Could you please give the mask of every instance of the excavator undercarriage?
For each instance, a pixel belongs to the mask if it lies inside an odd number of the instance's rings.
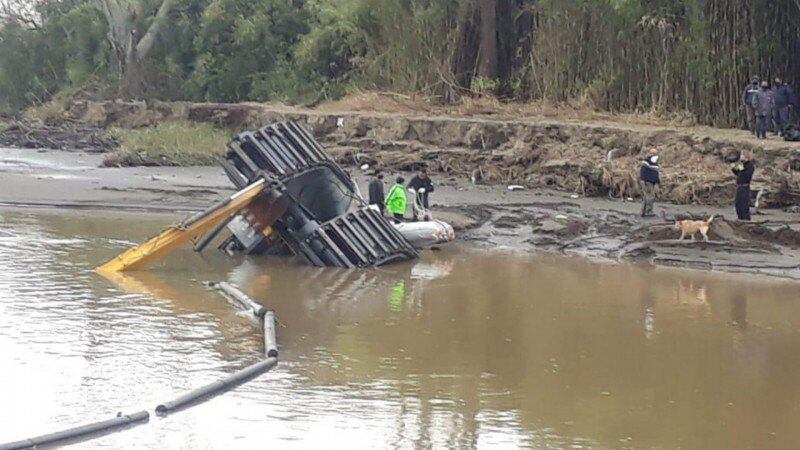
[[[364,201],[354,180],[327,155],[322,147],[305,128],[293,121],[268,125],[258,130],[241,133],[230,141],[222,166],[231,181],[239,190],[236,194],[168,229],[144,244],[128,250],[97,269],[101,272],[116,272],[140,269],[189,241],[195,241],[195,250],[202,251],[215,236],[227,229],[231,234],[219,247],[227,253],[259,254],[264,253],[293,253],[315,266],[362,268],[417,258],[418,252],[409,240],[428,245],[447,242],[454,238],[453,228],[439,220],[397,227]]]

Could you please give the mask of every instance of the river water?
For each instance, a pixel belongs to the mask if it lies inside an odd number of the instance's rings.
[[[276,369],[224,395],[165,418],[153,417],[147,424],[76,445],[80,448],[307,448],[366,447],[715,448],[792,448],[800,437],[800,283],[773,279],[628,265],[597,264],[588,261],[455,246],[424,255],[417,263],[360,271],[309,268],[287,258],[230,258],[211,250],[201,257],[186,249],[151,270],[111,282],[92,272],[93,267],[174,221],[174,217],[144,214],[0,209],[0,443],[111,417],[119,411],[153,410],[157,404],[260,359],[263,349],[259,325],[200,282],[230,280],[277,312],[281,361]]]

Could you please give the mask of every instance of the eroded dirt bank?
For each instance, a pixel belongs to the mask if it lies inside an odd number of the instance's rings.
[[[713,205],[728,204],[735,188],[728,166],[744,150],[753,151],[758,165],[755,187],[764,190],[760,205],[767,207],[787,207],[800,203],[800,145],[777,140],[757,141],[744,131],[659,126],[601,121],[576,122],[542,118],[522,118],[487,116],[458,117],[402,112],[389,113],[302,109],[258,104],[135,103],[75,101],[66,112],[68,120],[102,128],[110,126],[133,127],[146,126],[172,119],[208,122],[236,131],[255,128],[279,120],[293,119],[305,123],[340,162],[347,164],[370,164],[393,170],[410,170],[425,165],[437,172],[488,184],[515,184],[566,190],[588,196],[636,197],[640,194],[636,179],[640,154],[653,146],[661,152],[664,169],[661,199],[670,203]]]

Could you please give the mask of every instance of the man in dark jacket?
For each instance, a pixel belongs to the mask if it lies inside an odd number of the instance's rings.
[[[429,207],[429,194],[434,191],[434,187],[426,169],[421,169],[418,175],[414,176],[408,184],[406,189],[413,190],[416,197],[420,199],[421,204],[426,211]],[[414,215],[416,220],[420,220],[416,211]]]
[[[383,214],[385,210],[385,206],[384,185],[383,181],[384,175],[380,171],[376,171],[373,180],[370,181],[368,188],[369,199],[368,201],[369,205],[377,205],[379,208],[381,213]]]
[[[753,76],[750,83],[744,87],[742,95],[742,102],[745,108],[746,113],[747,129],[755,134],[756,126],[756,119],[755,110],[752,105],[752,99],[759,89],[760,78],[757,76]]]
[[[767,128],[771,120],[771,117],[774,106],[774,93],[769,87],[769,83],[765,81],[761,83],[761,87],[758,92],[753,95],[752,100],[752,105],[755,111],[756,117],[756,134],[758,138],[765,139],[766,137]]]
[[[655,197],[656,185],[660,184],[660,177],[658,161],[659,157],[656,149],[651,149],[646,157],[641,161],[640,178],[642,183],[643,199],[643,205],[641,215],[643,217],[649,217],[654,216],[653,208]]]
[[[735,199],[735,209],[739,220],[750,220],[750,200],[751,192],[750,185],[754,173],[755,167],[752,161],[751,155],[747,152],[741,152],[739,163],[734,163],[732,170],[736,177],[736,181],[737,187]]]
[[[796,98],[792,88],[787,84],[783,82],[781,78],[776,77],[773,88],[774,96],[774,107],[773,118],[778,132],[782,137],[785,129],[790,123],[790,109],[793,109],[796,102]]]

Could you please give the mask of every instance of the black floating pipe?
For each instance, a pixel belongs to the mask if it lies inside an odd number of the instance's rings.
[[[225,392],[273,368],[277,363],[277,358],[271,357],[240,370],[230,375],[225,378],[189,392],[171,401],[160,404],[156,407],[156,414],[163,416],[184,408],[209,399],[214,396]]]
[[[260,318],[264,316],[267,311],[265,307],[256,302],[237,288],[226,282],[220,282],[213,285],[225,293],[229,297],[244,308],[252,311],[254,315]]]
[[[25,449],[58,444],[66,443],[66,441],[75,441],[97,434],[110,432],[126,426],[130,426],[149,420],[149,413],[146,411],[142,411],[127,415],[119,415],[112,419],[81,426],[53,433],[32,438],[4,444],[0,444],[0,450],[12,450]]]
[[[231,214],[198,242],[195,246],[194,249],[195,252],[202,252],[215,237],[227,226],[236,215],[235,214]]]
[[[277,358],[278,354],[276,334],[276,321],[274,313],[272,310],[268,310],[263,317],[264,338],[265,350],[266,356],[270,358]]]

